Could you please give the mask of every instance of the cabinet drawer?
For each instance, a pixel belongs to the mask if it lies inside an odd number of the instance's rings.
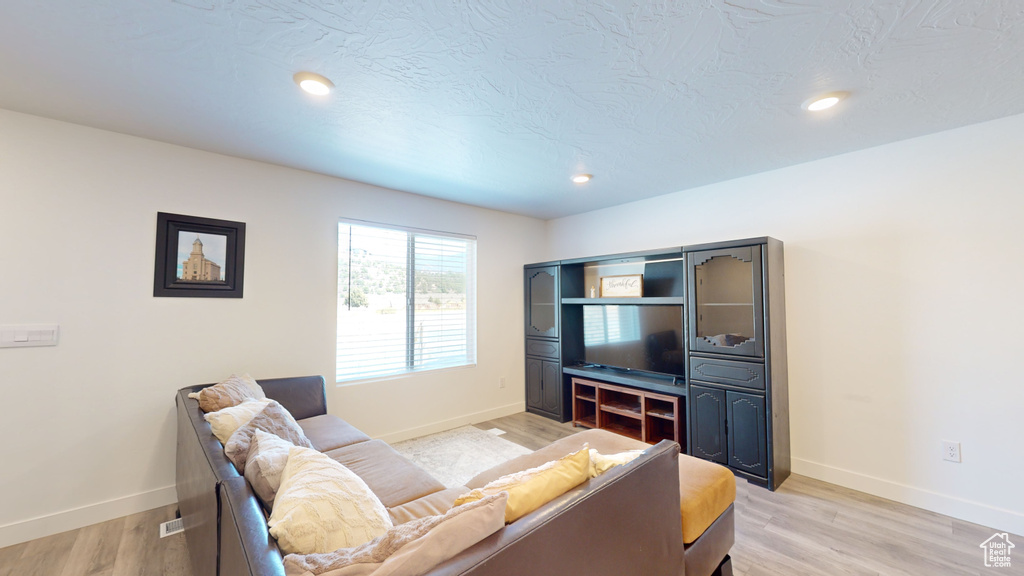
[[[555,359],[560,359],[560,343],[556,341],[526,339],[526,354],[530,356],[534,356]]]
[[[718,383],[759,390],[765,390],[765,365],[761,363],[754,363],[707,358],[690,357],[690,380]]]

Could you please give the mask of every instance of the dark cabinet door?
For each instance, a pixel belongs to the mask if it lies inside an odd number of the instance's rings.
[[[727,463],[726,446],[726,404],[725,391],[696,385],[690,385],[689,396],[693,456],[724,464]]]
[[[560,364],[555,361],[549,361],[537,358],[527,358],[526,369],[526,387],[527,407],[535,411],[540,411],[558,417],[562,416],[562,392]]]
[[[559,334],[559,267],[555,266],[525,268],[526,330],[526,337],[536,337],[557,338]]]
[[[748,246],[695,252],[688,256],[689,310],[690,351],[737,355],[764,358],[764,311],[761,246]]]
[[[542,409],[553,414],[561,414],[562,401],[561,371],[557,362],[544,361],[542,367],[543,381],[542,390]]]
[[[526,396],[527,406],[534,409],[543,409],[543,367],[544,361],[533,358],[527,358],[526,369]]]
[[[726,392],[728,432],[728,466],[759,476],[768,477],[766,402],[763,396],[730,391]]]

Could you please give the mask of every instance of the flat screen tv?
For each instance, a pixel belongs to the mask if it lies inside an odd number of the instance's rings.
[[[683,347],[683,307],[678,305],[583,305],[583,331],[585,363],[611,368],[652,372],[672,375],[685,376],[685,367]]]

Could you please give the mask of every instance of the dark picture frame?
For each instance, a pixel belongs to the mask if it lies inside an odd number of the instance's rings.
[[[154,281],[154,297],[242,298],[243,290],[245,223],[160,212],[157,217],[156,251]],[[193,236],[193,251],[185,265],[190,267],[190,275],[183,272],[179,278],[179,247],[190,241]],[[214,259],[224,259],[220,262],[204,258],[202,241],[203,237],[216,240],[216,253],[209,256]]]

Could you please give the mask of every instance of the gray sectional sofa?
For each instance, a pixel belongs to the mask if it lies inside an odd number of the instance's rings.
[[[731,575],[729,552],[734,536],[732,505],[720,513],[694,542],[684,545],[680,517],[679,446],[666,441],[654,446],[642,445],[647,451],[632,462],[587,481],[429,571],[428,576],[509,576],[580,573],[590,576]],[[187,396],[207,385],[182,388],[177,395],[177,494],[194,576],[285,576],[282,554],[268,532],[265,511],[244,477],[235,470],[195,401]],[[565,455],[585,441],[605,454],[637,447],[636,442],[598,429],[568,437],[538,452],[514,459],[469,481],[466,486],[449,489],[380,440],[373,440],[341,419],[328,414],[322,376],[259,380],[266,396],[278,401],[292,414],[316,449],[325,453],[358,474],[387,508],[396,523],[429,513],[443,512],[458,495],[509,471],[533,467],[552,454]]]

